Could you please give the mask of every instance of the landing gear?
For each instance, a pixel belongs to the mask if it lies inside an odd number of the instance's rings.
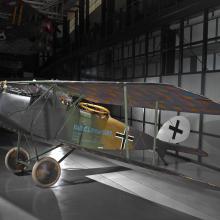
[[[15,147],[8,151],[5,158],[5,164],[8,170],[9,170],[16,174],[24,172],[26,168],[26,165],[24,164],[21,163],[24,162],[24,163],[28,161],[30,157],[28,152],[24,149],[23,148],[19,148],[19,151],[17,147]]]
[[[32,170],[32,178],[36,185],[43,187],[50,187],[56,183],[59,179],[61,174],[61,170],[60,163],[72,153],[75,149],[76,148],[71,147],[69,151],[58,161],[50,157],[45,157],[41,159],[39,158],[46,154],[58,148],[63,146],[63,144],[61,143],[49,149],[47,149],[43,152],[39,154],[35,146],[35,153],[36,155],[30,158],[29,153],[24,149],[20,147],[21,134],[19,132],[18,134],[18,138],[17,147],[11,149],[6,155],[5,160],[5,164],[8,169],[12,172],[16,174],[24,174],[24,171],[30,171]],[[30,146],[28,141],[25,135],[24,136],[25,138],[28,146]],[[36,162],[32,168],[32,165],[35,160]]]
[[[32,171],[32,177],[34,181],[38,186],[45,187],[49,187],[55,184],[58,180],[61,174],[61,170],[60,165],[56,160],[50,157],[44,157],[35,163],[35,164]]]

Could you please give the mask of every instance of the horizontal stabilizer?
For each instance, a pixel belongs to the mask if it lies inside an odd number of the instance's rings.
[[[157,140],[156,144],[158,153],[161,158],[163,159],[167,152],[167,150],[185,153],[199,156],[203,157],[207,157],[208,155],[209,154],[200,149],[193,148],[175,144],[163,142],[164,141]],[[153,148],[153,137],[147,134],[136,130],[132,128],[130,128],[130,134],[135,137],[134,142],[134,146],[135,150],[148,150]]]
[[[183,153],[195,155],[203,157],[207,157],[208,155],[208,153],[200,149],[196,149],[191,147],[189,147],[178,145],[174,145],[166,144],[168,145],[163,147],[167,149],[166,150],[176,151],[177,152],[181,152]],[[163,148],[161,145],[159,148]],[[159,152],[159,149],[158,150]]]

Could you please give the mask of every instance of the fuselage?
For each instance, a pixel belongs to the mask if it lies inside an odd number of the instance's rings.
[[[86,148],[110,150],[123,150],[125,147],[125,124],[111,117],[110,115],[106,117],[99,117],[99,115],[90,113],[82,110],[75,106],[70,107],[67,102],[63,101],[63,96],[57,93],[50,91],[46,88],[38,88],[37,91],[30,93],[17,91],[12,88],[0,92],[0,120],[4,125],[7,128],[22,132],[34,136],[42,138],[46,140],[57,140],[61,142],[65,142],[79,145]],[[133,140],[129,139],[128,145],[131,149]]]

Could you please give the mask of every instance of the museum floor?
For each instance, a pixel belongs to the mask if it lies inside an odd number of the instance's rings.
[[[0,142],[0,220],[51,219],[55,220],[66,219],[86,220],[89,219],[100,220],[135,219],[139,220],[146,219],[164,220],[169,219],[187,220],[200,219],[215,220],[220,219],[220,191],[216,190],[204,185],[175,176],[139,167],[99,156],[86,152],[76,151],[67,158],[62,164],[62,175],[58,183],[53,187],[49,189],[43,189],[35,186],[31,179],[31,175],[21,176],[14,175],[5,169],[4,162],[4,156],[12,143],[12,139],[1,135]],[[57,149],[51,155],[57,159],[64,154],[65,149]]]

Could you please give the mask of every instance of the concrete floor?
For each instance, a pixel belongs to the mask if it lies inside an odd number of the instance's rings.
[[[58,183],[53,187],[49,189],[43,189],[35,186],[30,175],[22,176],[16,176],[7,171],[4,166],[4,156],[12,143],[2,136],[0,139],[0,220],[29,219],[27,220],[38,219],[75,219],[79,220],[94,219],[115,219],[113,220],[122,219],[153,219],[157,220],[164,219],[174,220],[189,219],[200,219],[215,220],[220,219],[220,212],[219,208],[220,200],[220,192],[200,184],[182,179],[182,178],[143,168],[91,154],[87,152],[76,151],[68,157],[65,161],[61,163],[62,171],[62,175]],[[66,149],[57,149],[49,155],[57,159],[65,153]]]

